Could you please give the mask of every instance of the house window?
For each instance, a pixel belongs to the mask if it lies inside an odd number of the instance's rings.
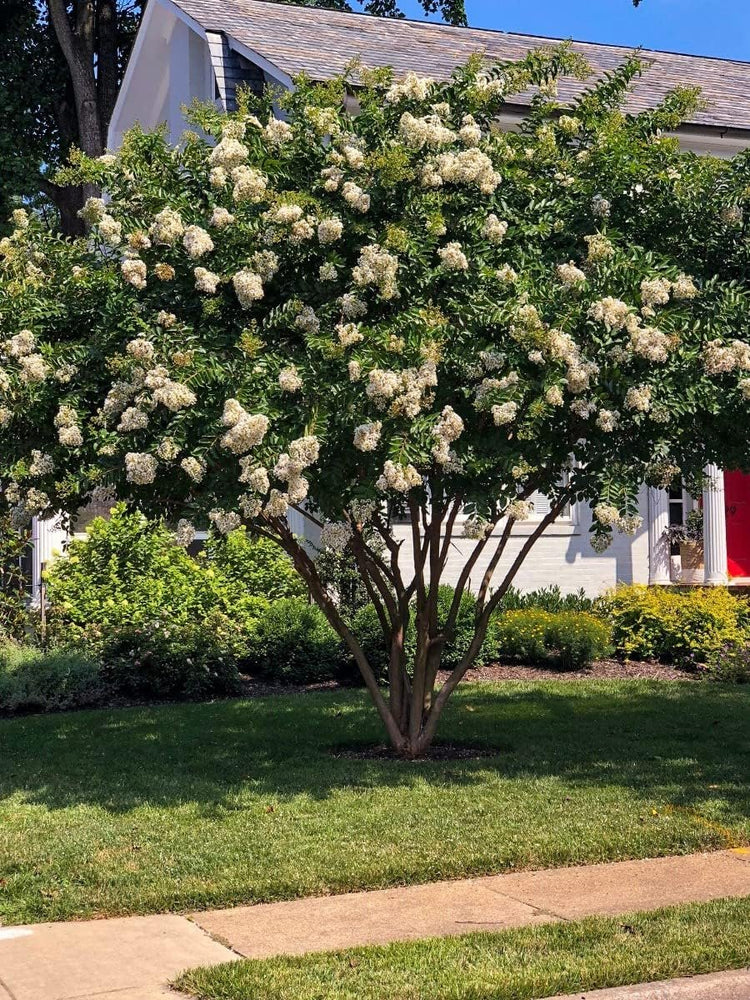
[[[687,511],[687,503],[689,499],[681,486],[669,489],[668,510],[670,527],[680,526],[685,524]],[[671,541],[670,554],[674,556],[680,554],[680,546],[678,541]]]

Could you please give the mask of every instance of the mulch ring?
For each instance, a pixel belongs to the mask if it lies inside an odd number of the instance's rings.
[[[498,664],[489,665],[469,670],[464,679],[470,682],[529,681],[544,680],[567,681],[598,679],[620,679],[635,678],[678,681],[695,681],[700,678],[697,673],[658,663],[609,659],[598,661],[584,669],[564,671],[551,667]],[[444,681],[448,676],[447,672],[440,672],[439,681]]]

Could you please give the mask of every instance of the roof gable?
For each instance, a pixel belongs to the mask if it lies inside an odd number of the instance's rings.
[[[529,50],[561,40],[484,29],[458,28],[432,23],[393,19],[255,0],[172,0],[176,5],[205,29],[226,33],[291,77],[303,71],[316,80],[326,80],[341,74],[350,61],[358,56],[367,67],[392,66],[399,77],[410,69],[440,79],[448,78],[455,67],[477,52],[484,52],[491,59],[513,60],[522,58]],[[750,129],[750,63],[646,50],[641,55],[652,64],[635,84],[626,105],[628,111],[640,111],[658,104],[669,91],[680,85],[700,86],[708,106],[691,117],[690,124],[721,128]],[[572,46],[586,58],[597,76],[617,67],[633,52],[629,48],[577,41]],[[576,81],[561,81],[560,96],[563,101],[573,99],[585,86]]]

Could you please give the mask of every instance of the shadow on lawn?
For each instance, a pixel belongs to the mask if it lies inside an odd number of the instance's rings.
[[[603,683],[515,685],[472,685],[460,690],[444,719],[440,735],[446,740],[501,747],[498,755],[470,761],[407,762],[334,758],[330,749],[341,744],[368,745],[383,740],[375,712],[362,692],[338,691],[240,701],[75,713],[0,721],[0,799],[19,790],[26,801],[55,809],[89,803],[119,814],[142,805],[196,803],[207,818],[233,810],[237,794],[246,787],[281,802],[300,793],[322,800],[337,790],[396,787],[418,782],[471,785],[491,771],[507,779],[558,777],[573,788],[606,783],[659,797],[687,809],[716,796],[736,818],[750,818],[750,689],[643,681],[617,685]]]

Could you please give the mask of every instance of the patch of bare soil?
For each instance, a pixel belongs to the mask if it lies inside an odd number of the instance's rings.
[[[465,681],[483,681],[487,682],[544,680],[567,681],[594,679],[616,679],[639,678],[678,681],[697,681],[699,674],[663,664],[637,661],[601,660],[584,669],[564,671],[550,667],[536,667],[520,665],[494,664],[472,669],[466,674]],[[449,675],[445,672],[439,675],[439,681],[445,681]]]

